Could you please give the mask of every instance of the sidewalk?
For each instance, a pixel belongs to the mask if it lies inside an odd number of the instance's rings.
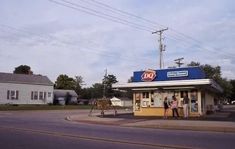
[[[166,129],[172,129],[183,130],[204,131],[226,132],[235,133],[235,122],[217,121],[195,120],[181,120],[183,119],[175,120],[171,119],[167,120],[156,118],[147,118],[149,117],[143,118],[135,118],[135,117],[131,115],[131,111],[121,110],[117,111],[119,115],[125,115],[123,116],[118,116],[114,117],[113,115],[113,111],[105,111],[106,117],[100,117],[100,111],[96,110],[92,115],[93,116],[88,116],[88,112],[87,114],[74,115],[67,117],[67,120],[84,123],[94,124],[111,125],[115,125],[125,127],[136,127],[145,128]]]

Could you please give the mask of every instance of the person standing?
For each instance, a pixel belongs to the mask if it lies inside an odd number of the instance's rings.
[[[175,117],[175,113],[177,117],[176,118],[179,118],[178,109],[178,101],[175,96],[172,96],[172,97],[173,100],[171,105],[173,117],[174,119]]]
[[[166,96],[164,99],[163,105],[164,103],[164,119],[167,119],[168,115],[168,111],[170,104],[169,106],[169,102]]]
[[[183,95],[183,108],[184,118],[188,118],[189,114],[189,99],[187,94],[186,91]]]

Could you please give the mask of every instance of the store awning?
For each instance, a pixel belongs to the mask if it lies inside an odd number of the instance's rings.
[[[191,86],[189,87],[196,86],[207,86],[216,90],[216,91],[223,92],[223,90],[216,82],[211,79],[195,79],[191,80],[179,80],[165,81],[161,81],[143,82],[139,82],[123,83],[119,83],[113,84],[112,88],[117,89],[129,89],[146,88],[156,88],[173,87],[184,87]]]

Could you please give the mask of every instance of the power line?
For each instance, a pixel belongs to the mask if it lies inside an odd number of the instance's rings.
[[[141,20],[145,22],[151,23],[152,25],[152,21],[144,18],[140,16],[138,16],[134,14],[124,11],[120,9],[118,9],[107,4],[105,4],[101,2],[94,0],[79,0],[82,1],[85,3],[88,3],[93,5],[96,4],[96,6],[100,7],[100,6],[107,9],[112,12],[124,15],[124,16],[128,16]],[[157,23],[153,24],[155,25],[158,24],[160,26],[163,28],[164,28],[164,26]]]
[[[152,32],[153,28],[146,28],[146,26],[141,25],[140,27],[139,24],[133,23],[129,21],[127,21],[123,19],[120,20],[120,18],[105,14],[106,13],[101,13],[98,11],[82,6],[75,3],[72,3],[68,1],[62,0],[60,0],[68,4],[72,5],[74,6],[69,6],[63,3],[61,3],[57,1],[53,0],[48,0],[59,5],[61,5],[69,8],[74,9],[78,11],[83,11],[81,12],[87,13],[91,15],[92,15],[103,18],[104,19],[118,23],[120,23],[128,26],[131,27],[141,30],[149,32]],[[169,37],[169,39],[172,39],[177,41],[177,38]],[[82,8],[86,10],[86,11],[79,9],[80,8]],[[102,15],[97,15],[97,13],[101,14]],[[114,17],[117,20],[113,20]],[[181,45],[180,45],[180,46],[184,47]],[[77,8],[78,6],[79,8]],[[180,41],[182,41],[181,39]],[[93,12],[90,12],[91,11]]]
[[[150,32],[152,32],[153,28],[142,28],[146,26],[136,26],[139,24],[133,23],[131,25],[127,23],[130,23],[130,21],[127,21],[122,19],[120,23],[120,21],[121,20],[114,20],[109,18],[112,17],[113,19],[113,16],[109,15],[108,14],[108,18],[106,17],[107,15],[105,14],[106,15],[104,18],[104,15],[103,17],[104,13],[101,14],[103,15],[97,15],[98,11],[95,10],[95,12],[92,8],[92,10],[86,7],[82,6],[83,9],[87,9],[93,11],[91,12],[82,10],[78,8],[77,8],[77,6],[81,7],[80,5],[63,0],[60,1],[63,1],[67,3],[72,4],[73,6],[69,6],[63,3],[58,2],[53,0],[48,0],[59,5],[61,5],[75,10],[85,12],[83,13],[88,13],[88,14],[103,18],[104,19],[106,19],[110,21],[113,21],[114,22],[123,24],[128,26],[134,28],[145,31]],[[177,42],[177,39],[172,37],[169,37],[169,39],[176,40]],[[120,19],[121,18],[115,17],[116,19]],[[184,47],[183,46],[182,43],[180,46]],[[76,6],[76,7],[72,7],[75,6]],[[121,22],[124,21],[126,22]]]
[[[95,3],[97,5],[99,5],[104,8],[108,8],[110,11],[115,12],[116,12],[130,16],[140,20],[142,20],[153,25],[154,25],[158,24],[157,25],[161,26],[161,28],[165,28],[166,26],[159,23],[155,21],[150,20],[136,15],[119,9],[113,7],[107,4],[105,4],[101,2],[94,0],[89,0],[92,2],[87,1],[83,0],[79,0],[87,3],[90,3],[91,5],[91,2]],[[222,50],[217,48],[212,47],[209,49],[202,46],[203,43],[200,41],[190,36],[185,34],[186,33],[182,33],[172,28],[168,28],[172,31],[177,34],[178,34],[177,36],[181,38],[181,37],[185,37],[183,38],[189,41],[190,40],[191,40],[191,44],[193,40],[195,46],[195,42],[197,48],[202,50],[203,49],[210,51],[214,51],[215,52],[220,53],[227,56],[232,56],[228,53],[227,55],[223,50],[223,52],[219,52]],[[178,39],[180,40],[179,41],[188,43],[186,42],[188,41],[182,40]],[[178,40],[177,38],[176,40]]]
[[[100,12],[93,9],[88,8],[74,3],[68,1],[62,0],[61,1],[65,2],[65,3],[63,3],[53,0],[49,0],[49,1],[58,5],[59,5],[73,9],[77,11],[78,11],[92,15],[99,17],[103,19],[105,19],[113,22],[122,24],[136,29],[144,31],[151,32],[151,29],[146,28],[146,26],[140,25],[126,20],[122,19]],[[64,4],[66,3],[67,3],[68,4]]]

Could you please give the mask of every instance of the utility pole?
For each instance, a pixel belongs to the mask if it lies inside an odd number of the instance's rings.
[[[103,98],[106,99],[106,94],[105,96],[106,90],[107,81],[106,83],[107,76],[107,67],[105,70],[104,83],[103,94]]]
[[[165,51],[165,47],[162,42],[163,38],[162,37],[162,33],[167,30],[169,29],[167,28],[159,30],[151,33],[154,34],[159,34],[159,52],[160,50],[159,55],[160,60],[159,61],[160,69],[162,69],[163,61],[162,63],[163,57],[163,51]]]
[[[179,67],[181,67],[181,65],[185,64],[181,62],[184,58],[179,58],[174,60],[175,62],[178,66]]]

